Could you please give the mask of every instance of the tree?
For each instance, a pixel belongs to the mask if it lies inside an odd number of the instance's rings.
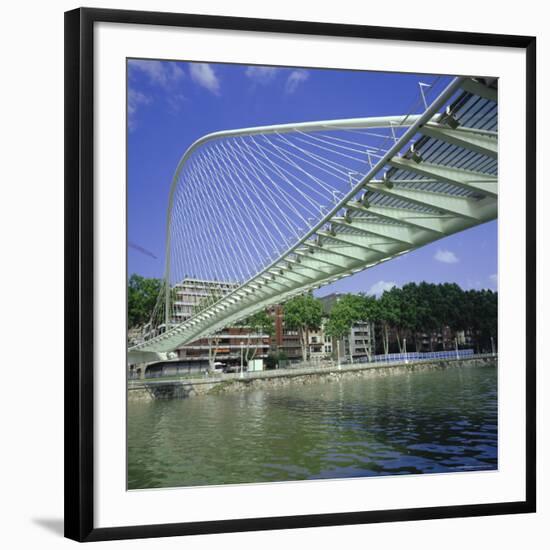
[[[483,312],[484,316],[481,325],[481,333],[486,345],[487,350],[493,351],[493,344],[491,341],[496,342],[498,335],[498,293],[490,290],[482,290],[484,305]]]
[[[489,351],[497,333],[498,294],[490,290],[475,290],[463,291],[456,283],[433,284],[424,281],[420,283],[408,283],[400,289],[395,287],[385,292],[378,301],[379,310],[376,318],[381,326],[384,353],[388,353],[390,332],[395,330],[400,352],[404,350],[400,339],[406,334],[413,333],[416,345],[416,350],[420,351],[421,340],[419,336],[427,333],[430,344],[430,350],[434,349],[433,334],[438,331],[444,332],[446,326],[456,333],[461,330],[470,331],[478,351]]]
[[[208,351],[209,371],[213,371],[215,368],[216,358],[218,351],[218,346],[220,338],[219,335],[212,335],[208,337]]]
[[[310,294],[304,294],[291,299],[284,306],[284,311],[285,327],[289,329],[298,331],[300,339],[302,354],[302,360],[306,361],[308,357],[308,331],[318,329],[321,324],[323,311],[321,303]]]
[[[258,348],[258,342],[259,338],[255,339],[256,344],[251,348],[251,337],[253,334],[260,335],[265,335],[272,336],[275,331],[273,318],[267,314],[267,313],[264,309],[248,318],[244,325],[248,328],[246,349],[247,350],[245,358],[247,363],[255,358]]]
[[[147,278],[136,274],[132,274],[128,282],[128,292],[127,296],[128,304],[128,327],[133,328],[143,325],[149,321],[160,293],[163,283],[161,279],[151,278]]]
[[[374,327],[377,322],[379,322],[380,316],[380,306],[375,296],[363,295],[362,306],[362,310],[361,321],[368,322],[370,326],[370,330],[374,330]],[[367,356],[369,361],[371,360],[369,346],[366,347]]]
[[[360,295],[346,294],[335,303],[330,312],[328,321],[326,325],[326,331],[328,335],[336,339],[340,339],[349,332],[352,326],[363,318],[363,306],[364,298]]]
[[[441,307],[441,295],[437,286],[423,281],[419,284],[405,285],[404,289],[410,286],[413,294],[416,293],[416,333],[427,333],[429,337],[430,347],[430,351],[433,351],[433,333],[442,326]]]
[[[496,338],[498,333],[498,293],[488,290],[469,290],[464,293],[467,325],[470,330],[474,340],[477,351],[490,351],[492,347],[491,342],[491,338]]]
[[[439,315],[440,329],[442,334],[446,326],[450,328],[456,336],[457,332],[467,329],[465,318],[465,308],[464,291],[455,283],[444,283],[436,286],[439,294],[437,306],[439,311]],[[443,349],[445,349],[445,339],[443,339]]]
[[[406,332],[413,330],[416,320],[417,309],[416,296],[416,288],[413,283],[412,285],[405,285],[402,289],[395,286],[388,291],[393,301],[393,331],[394,331],[399,353],[403,353],[404,349],[404,343],[403,339]]]
[[[390,329],[398,324],[400,317],[400,307],[401,295],[396,286],[394,287],[388,291],[384,291],[378,303],[379,307],[377,317],[381,325],[381,328],[384,353],[387,355],[389,352],[389,335]]]
[[[349,333],[353,325],[360,321],[372,320],[374,314],[376,302],[374,298],[361,295],[346,294],[335,303],[330,312],[328,320],[325,329],[327,335],[339,341],[347,334]]]
[[[282,351],[278,351],[276,352],[270,352],[266,358],[265,365],[267,369],[272,369],[276,368],[278,364],[282,362],[286,362],[288,359],[287,355]]]

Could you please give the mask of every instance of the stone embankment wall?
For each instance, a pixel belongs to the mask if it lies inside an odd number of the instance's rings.
[[[221,377],[186,380],[165,380],[158,379],[139,381],[130,381],[128,389],[128,401],[140,401],[158,399],[179,399],[203,395],[214,395],[260,388],[274,388],[294,384],[331,383],[354,378],[389,376],[413,372],[420,372],[450,368],[458,368],[468,366],[485,366],[496,365],[498,359],[493,356],[476,356],[468,359],[450,360],[433,360],[408,363],[347,365],[337,368],[320,367],[316,369],[279,370],[260,373],[247,373],[245,379],[229,375]]]

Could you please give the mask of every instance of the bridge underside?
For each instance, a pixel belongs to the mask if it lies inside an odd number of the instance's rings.
[[[497,91],[494,83],[470,79],[457,79],[420,115],[410,116],[400,127],[408,127],[359,180],[351,182],[349,192],[327,211],[326,216],[274,261],[248,280],[199,313],[151,339],[129,349],[129,362],[145,361],[165,357],[167,352],[232,325],[273,304],[282,303],[296,295],[315,289],[399,256],[442,238],[494,219],[497,215],[498,185]],[[394,128],[396,116],[376,122],[378,128]],[[373,128],[371,119],[365,119],[364,127]],[[333,121],[342,127],[346,121]]]

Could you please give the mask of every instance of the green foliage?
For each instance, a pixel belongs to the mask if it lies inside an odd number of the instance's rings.
[[[498,331],[498,294],[490,290],[482,290],[480,291],[470,290],[465,292],[464,299],[465,321],[475,337],[476,344],[478,351],[491,351],[491,337],[496,338]]]
[[[375,296],[362,295],[363,300],[362,307],[362,314],[361,319],[364,321],[370,321],[375,322],[379,321],[381,312],[380,306]]]
[[[415,340],[419,334],[431,334],[448,326],[453,332],[469,330],[479,351],[489,351],[491,346],[491,337],[496,338],[497,332],[498,294],[490,290],[463,290],[455,283],[434,284],[422,282],[405,284],[402,288],[393,287],[390,291],[385,291],[378,301],[378,310],[372,319],[378,321],[381,327],[384,352],[388,352],[389,333],[393,330],[401,347],[401,335],[410,334]]]
[[[390,290],[384,292],[379,300],[379,309],[378,316],[380,321],[384,324],[393,326],[400,323],[402,302],[404,297],[402,291],[396,287],[394,287]]]
[[[352,326],[356,323],[363,320],[372,319],[375,314],[376,302],[373,298],[361,295],[347,294],[340,298],[331,309],[328,321],[326,325],[326,333],[333,338],[339,339],[349,332]]]
[[[284,306],[284,310],[285,328],[296,330],[299,332],[302,352],[302,360],[306,362],[308,353],[307,332],[310,330],[315,330],[320,327],[322,320],[323,310],[321,302],[315,298],[310,294],[304,294],[296,297],[288,301]]]
[[[261,310],[247,319],[242,325],[248,327],[248,334],[246,346],[247,350],[245,358],[247,363],[251,360],[255,358],[258,348],[258,339],[255,340],[255,345],[251,346],[251,333],[262,334],[272,336],[275,331],[273,318],[264,310]]]
[[[265,362],[266,369],[274,369],[278,363],[284,362],[288,360],[287,355],[283,351],[279,351],[274,353],[272,352],[267,355]]]
[[[259,334],[265,334],[271,336],[274,334],[275,330],[273,317],[267,314],[268,313],[264,310],[256,313],[246,320],[245,324],[250,327],[251,331]]]
[[[323,312],[321,303],[310,294],[304,294],[296,297],[288,301],[284,306],[284,318],[286,328],[297,330],[306,330],[317,329],[320,327]]]
[[[154,278],[146,278],[136,274],[132,274],[128,282],[128,293],[127,297],[128,303],[128,326],[131,328],[143,325],[149,321],[163,284],[162,280]]]
[[[374,323],[377,328],[383,352],[389,353],[391,341],[397,344],[397,350],[402,352],[405,339],[410,344],[415,343],[418,351],[426,335],[432,350],[438,342],[432,336],[448,327],[455,334],[461,330],[469,333],[478,351],[491,351],[491,342],[497,335],[498,293],[488,290],[463,290],[455,283],[437,284],[422,282],[405,284],[402,288],[394,287],[384,292],[380,298],[363,295],[344,295],[332,306],[325,328],[327,335],[339,339],[346,335],[354,324],[360,321],[369,321]]]

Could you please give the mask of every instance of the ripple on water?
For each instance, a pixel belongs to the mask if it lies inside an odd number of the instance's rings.
[[[397,475],[497,468],[497,419],[496,368],[483,367],[446,370],[380,378],[357,379],[326,384],[297,385],[232,394],[145,403],[128,403],[128,484],[130,489],[236,483]]]

